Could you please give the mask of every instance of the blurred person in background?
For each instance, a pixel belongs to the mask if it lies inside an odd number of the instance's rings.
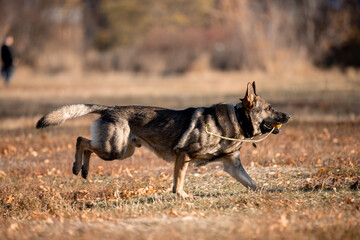
[[[13,51],[11,47],[12,46],[14,42],[14,38],[11,36],[7,36],[5,39],[5,40],[1,47],[1,59],[2,61],[1,74],[4,78],[6,84],[7,86],[10,82],[10,81],[15,69],[14,62]]]

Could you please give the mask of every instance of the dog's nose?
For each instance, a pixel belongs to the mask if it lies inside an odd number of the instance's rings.
[[[290,117],[290,115],[289,114],[285,114],[285,118],[288,120]]]

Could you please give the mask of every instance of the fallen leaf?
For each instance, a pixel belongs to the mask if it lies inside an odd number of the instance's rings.
[[[15,198],[14,195],[10,195],[8,198],[8,201],[7,199],[6,204],[10,204]]]
[[[129,177],[133,178],[133,175],[131,174],[129,169],[127,168],[126,167],[125,171],[128,175]]]
[[[103,174],[103,167],[102,166],[98,166],[97,171],[96,169],[96,174],[101,175],[99,174]]]
[[[167,214],[171,216],[178,216],[179,214],[179,212],[172,208],[171,211],[170,210]]]
[[[4,171],[0,170],[0,178],[2,178],[6,176],[6,173]]]
[[[48,188],[42,185],[40,185],[39,188],[41,191],[47,192],[50,190]]]
[[[88,191],[86,190],[79,190],[75,192],[74,195],[74,200],[76,201],[82,199],[83,199],[88,195]]]
[[[324,175],[328,174],[329,170],[330,169],[321,168],[318,170],[318,174],[320,175]]]
[[[1,152],[4,156],[8,156],[10,153],[15,153],[16,151],[17,150],[15,146],[9,144],[9,145],[6,146],[2,148]]]
[[[346,203],[349,204],[353,203],[355,200],[351,198],[347,197],[345,200]]]

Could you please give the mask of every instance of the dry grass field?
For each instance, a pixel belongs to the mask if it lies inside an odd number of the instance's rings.
[[[107,238],[132,239],[357,239],[360,234],[360,74],[355,71],[341,72],[334,70],[328,72],[299,70],[288,73],[241,73],[195,72],[182,76],[159,77],[155,76],[123,74],[103,74],[95,73],[51,76],[23,70],[18,71],[9,87],[0,85],[0,239],[103,239]],[[287,112],[292,116],[291,121],[282,128],[282,134],[271,136],[256,148],[245,144],[242,149],[242,161],[251,176],[263,187],[261,191],[253,192],[246,189],[222,171],[222,166],[214,164],[201,167],[191,166],[188,171],[184,190],[193,194],[195,198],[183,200],[166,191],[172,183],[172,164],[165,162],[146,149],[138,149],[131,158],[121,161],[105,162],[93,155],[88,180],[71,174],[77,136],[89,137],[89,127],[94,115],[70,121],[58,127],[40,130],[34,128],[36,122],[41,115],[62,104],[77,103],[95,103],[111,105],[126,105],[130,104],[155,105],[180,109],[192,106],[207,106],[219,102],[235,102],[244,95],[247,81],[256,81],[259,94],[280,110]]]

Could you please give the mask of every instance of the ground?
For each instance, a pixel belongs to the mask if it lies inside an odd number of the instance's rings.
[[[250,239],[356,239],[360,233],[360,80],[360,73],[355,71],[342,72],[335,70],[325,72],[316,70],[292,74],[195,72],[184,76],[161,77],[144,75],[87,73],[83,74],[61,74],[53,76],[20,70],[9,87],[0,86],[0,234],[3,239],[49,239],[80,238],[102,239],[106,237],[132,239]],[[241,151],[242,161],[249,173],[263,188],[255,192],[246,189],[225,173],[219,163],[201,167],[191,166],[188,171],[185,184],[185,191],[194,195],[192,199],[183,200],[166,191],[171,186],[173,165],[162,160],[146,149],[138,149],[132,157],[126,160],[106,162],[94,156],[91,162],[88,180],[71,174],[76,136],[89,137],[89,127],[95,116],[89,116],[69,121],[58,127],[41,130],[34,129],[36,121],[45,113],[62,104],[75,103],[96,103],[112,105],[142,104],[169,107],[178,109],[193,106],[207,106],[219,102],[237,102],[244,94],[246,82],[256,80],[258,94],[272,103],[274,107],[291,115],[290,122],[281,128],[282,134],[271,136],[255,148],[245,144]]]

